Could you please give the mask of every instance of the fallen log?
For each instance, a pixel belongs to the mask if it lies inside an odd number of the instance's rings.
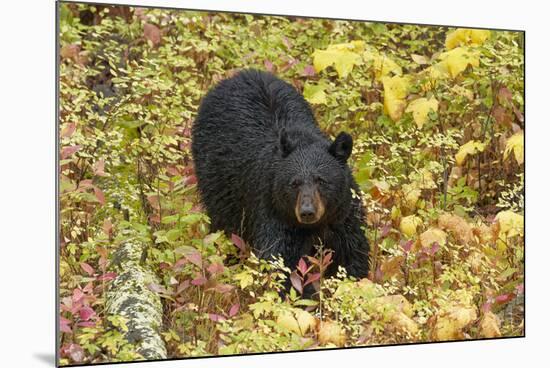
[[[141,264],[142,257],[148,245],[136,235],[129,230],[123,230],[123,234],[126,239],[115,252],[113,259],[113,264],[119,271],[106,294],[106,310],[108,316],[123,316],[126,320],[127,331],[121,331],[128,342],[134,344],[138,353],[146,360],[157,359],[167,359],[167,354],[165,345],[160,335],[160,331],[162,324],[162,304],[159,295],[147,287],[151,284],[159,284],[156,275]]]

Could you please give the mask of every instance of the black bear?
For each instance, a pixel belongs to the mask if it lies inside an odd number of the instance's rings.
[[[361,226],[363,222],[363,210],[358,187],[347,164],[354,142],[349,134],[342,132],[332,141],[319,129],[309,104],[295,88],[271,74],[256,70],[244,70],[218,84],[203,98],[192,131],[192,149],[199,191],[211,221],[212,230],[238,234],[254,248],[258,256],[268,258],[274,255],[281,255],[287,266],[293,270],[301,256],[315,254],[314,245],[319,244],[334,251],[330,273],[334,273],[337,265],[343,266],[350,275],[360,278],[367,276],[369,247]]]

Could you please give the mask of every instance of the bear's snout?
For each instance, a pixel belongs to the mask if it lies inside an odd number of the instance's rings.
[[[308,224],[308,225],[317,223],[323,216],[325,211],[325,207],[319,192],[317,188],[312,186],[303,186],[299,192],[296,203],[295,212],[296,217],[299,223]]]

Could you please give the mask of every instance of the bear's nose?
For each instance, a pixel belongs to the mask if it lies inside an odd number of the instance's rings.
[[[310,222],[314,221],[315,217],[315,209],[312,203],[306,203],[301,206],[300,211],[300,216],[302,221],[307,223]]]

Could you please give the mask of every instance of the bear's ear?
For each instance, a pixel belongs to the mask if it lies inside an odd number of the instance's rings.
[[[345,163],[351,154],[352,150],[353,142],[352,136],[347,133],[341,132],[336,138],[329,148],[328,150],[330,154],[343,163]]]
[[[288,135],[285,128],[284,127],[280,129],[279,136],[279,144],[281,153],[283,158],[287,156],[294,150],[295,146],[294,142],[292,140]]]

